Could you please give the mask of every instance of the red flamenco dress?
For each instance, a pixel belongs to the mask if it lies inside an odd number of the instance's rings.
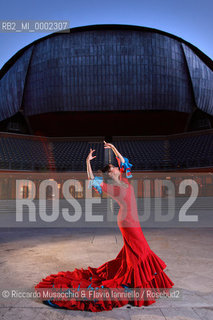
[[[133,186],[130,184],[128,179],[132,177],[131,172],[132,165],[129,163],[128,159],[124,157],[125,163],[120,163],[119,157],[117,159],[121,173],[119,178],[127,185],[106,184],[101,177],[96,177],[90,181],[93,188],[100,193],[105,192],[118,202],[120,208],[117,217],[117,223],[122,234],[124,243],[122,248],[115,259],[108,261],[96,268],[90,266],[86,269],[76,269],[73,271],[61,271],[57,274],[52,274],[48,276],[35,286],[36,290],[42,288],[67,288],[67,290],[85,288],[95,290],[111,288],[130,290],[133,288],[140,288],[157,292],[160,288],[168,290],[175,285],[163,270],[166,268],[165,262],[158,257],[150,248],[142,231],[139,220],[136,201]],[[141,296],[140,299],[135,298],[127,299],[129,298],[87,299],[77,299],[73,297],[66,299],[57,300],[51,299],[43,301],[47,305],[57,308],[97,312],[101,311],[108,310],[128,304],[135,306],[147,306],[155,302],[157,297],[147,299],[146,296]]]

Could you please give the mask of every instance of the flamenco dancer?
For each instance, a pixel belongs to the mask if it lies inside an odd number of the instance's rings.
[[[56,274],[52,274],[48,276],[35,286],[35,289],[44,288],[66,288],[69,290],[73,288],[86,288],[96,290],[103,288],[126,288],[137,288],[154,290],[156,292],[160,289],[164,289],[169,290],[174,284],[164,271],[166,264],[152,251],[147,242],[141,228],[138,215],[134,190],[128,179],[132,178],[131,171],[132,164],[130,164],[128,159],[120,154],[113,144],[108,143],[104,141],[104,148],[111,149],[114,153],[118,162],[118,168],[109,163],[102,169],[103,177],[94,176],[91,166],[91,160],[95,158],[93,154],[95,150],[90,149],[89,155],[86,160],[87,166],[87,172],[91,187],[101,194],[104,192],[117,201],[120,207],[117,217],[117,222],[123,238],[123,246],[115,259],[108,261],[96,268],[90,266],[86,269],[76,269],[73,271],[61,271]],[[155,302],[156,297],[148,300],[145,295],[144,298],[127,300],[129,299],[80,299],[71,298],[67,300],[45,300],[44,303],[52,307],[86,311],[98,312],[108,310],[128,304],[135,306],[147,306]],[[107,183],[106,178],[111,180],[112,183]]]

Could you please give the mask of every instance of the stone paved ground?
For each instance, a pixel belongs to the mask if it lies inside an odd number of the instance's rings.
[[[213,229],[182,229],[178,229],[143,229],[144,234],[152,250],[167,263],[167,268],[164,270],[167,274],[181,291],[182,299],[160,299],[155,303],[147,307],[136,308],[128,305],[118,309],[97,313],[77,311],[52,309],[51,307],[44,305],[39,301],[31,299],[4,299],[0,296],[0,315],[2,320],[22,319],[27,320],[41,320],[96,319],[100,319],[163,320],[213,320],[213,275],[212,271],[213,261],[213,253],[212,249],[213,239]],[[0,290],[6,289],[31,288],[48,274],[71,270],[78,268],[97,267],[107,261],[115,258],[124,243],[119,230],[98,230],[86,229],[82,230],[64,229],[2,229],[0,235],[0,269],[1,273]]]

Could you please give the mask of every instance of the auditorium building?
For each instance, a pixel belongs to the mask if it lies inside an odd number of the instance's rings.
[[[129,160],[133,165],[132,170],[136,178],[138,173],[160,173],[195,172],[204,174],[199,179],[199,184],[212,189],[213,179],[209,172],[213,172],[213,61],[194,45],[174,35],[158,30],[144,27],[127,25],[92,25],[73,28],[66,32],[50,34],[31,43],[16,53],[3,67],[0,72],[0,191],[3,198],[8,196],[9,189],[7,175],[15,172],[22,174],[56,173],[70,174],[85,179],[86,169],[85,161],[90,147],[95,148],[97,157],[93,162],[93,169],[97,171],[107,163],[116,161],[112,154],[103,149],[103,140],[113,143]]]

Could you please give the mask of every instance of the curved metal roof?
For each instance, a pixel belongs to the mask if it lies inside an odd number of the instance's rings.
[[[0,72],[0,120],[6,119],[23,108],[25,115],[30,115],[48,112],[67,111],[144,110],[172,110],[190,113],[195,106],[208,113],[213,114],[213,61],[194,46],[182,39],[159,30],[135,26],[123,25],[94,25],[84,27],[72,28],[69,33],[54,33],[33,42],[16,53],[3,67]]]

